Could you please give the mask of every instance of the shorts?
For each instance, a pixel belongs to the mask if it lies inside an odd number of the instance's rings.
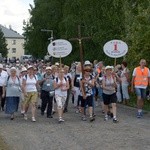
[[[117,98],[116,93],[114,93],[110,95],[103,93],[103,100],[105,105],[108,105],[112,103],[116,103],[117,102]]]
[[[29,105],[31,103],[32,104],[36,104],[37,103],[38,93],[39,92],[27,92],[27,94],[24,98],[24,103],[25,105]]]
[[[85,106],[93,107],[93,96],[91,95],[92,96],[87,96],[86,100],[85,98],[84,100],[82,96],[81,100],[81,107],[87,107]]]
[[[146,89],[140,88],[135,88],[136,95],[142,98],[143,99],[147,98],[146,97]]]
[[[57,104],[57,108],[59,109],[63,109],[67,98],[67,96],[63,96],[55,95],[55,99]]]

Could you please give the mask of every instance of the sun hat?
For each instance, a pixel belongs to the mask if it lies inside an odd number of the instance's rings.
[[[34,67],[30,65],[29,65],[27,69],[33,68],[34,70]]]
[[[105,70],[112,69],[113,69],[113,66],[107,66],[106,65]]]
[[[52,69],[49,65],[48,67],[47,65],[46,70],[52,70]]]
[[[87,59],[84,63],[84,65],[91,65],[91,62],[88,60]]]
[[[15,70],[16,71],[17,70],[16,67],[12,67],[11,66],[10,71]]]
[[[54,64],[57,66],[59,66],[59,63],[57,62]]]
[[[21,72],[27,71],[26,67],[22,67]]]

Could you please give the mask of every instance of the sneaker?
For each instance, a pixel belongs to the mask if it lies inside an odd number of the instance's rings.
[[[28,118],[27,119],[27,114],[24,114],[24,119],[27,120]]]
[[[94,117],[90,117],[90,122],[96,121],[95,120],[95,118]]]
[[[82,121],[86,121],[87,120],[85,116],[82,116]]]
[[[21,110],[21,115],[24,115],[25,111]]]
[[[102,114],[106,113],[104,112],[106,111],[102,110]]]
[[[96,114],[94,112],[93,117],[96,117]]]
[[[10,120],[14,120],[14,114],[12,114],[10,118]]]
[[[104,121],[108,121],[108,116],[105,116]]]
[[[119,122],[115,117],[113,120],[113,123],[118,123]]]
[[[48,115],[47,118],[53,118],[53,116],[52,115]]]
[[[79,112],[79,110],[76,110],[75,113],[78,114]]]
[[[138,112],[137,114],[137,118],[141,118],[143,116],[142,112]]]
[[[63,122],[65,121],[61,118],[59,118],[59,123]]]
[[[36,121],[35,117],[32,117],[32,122],[36,122]]]

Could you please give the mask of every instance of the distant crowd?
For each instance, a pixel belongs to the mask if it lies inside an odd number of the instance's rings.
[[[21,64],[18,60],[14,63],[9,63],[5,62],[0,65],[0,104],[1,110],[10,115],[10,119],[14,120],[16,115],[18,115],[17,111],[19,110],[25,120],[28,120],[31,112],[31,121],[36,122],[37,118],[37,108],[40,109],[41,116],[46,115],[47,118],[53,118],[56,112],[58,117],[58,122],[60,123],[65,121],[64,113],[69,113],[69,109],[74,109],[75,113],[81,114],[81,120],[86,121],[87,119],[92,123],[96,118],[96,112],[95,107],[99,107],[104,115],[104,120],[107,121],[112,118],[113,123],[118,123],[119,121],[117,117],[117,103],[122,103],[129,106],[130,99],[129,90],[129,86],[131,92],[135,92],[137,96],[137,112],[136,114],[137,118],[141,118],[143,114],[144,99],[150,97],[148,86],[150,85],[150,71],[148,67],[146,67],[146,59],[141,59],[139,65],[134,69],[132,74],[128,68],[127,62],[123,61],[122,63],[115,66],[109,65],[105,65],[103,61],[99,61],[95,60],[92,64],[89,60],[86,60],[82,66],[80,62],[73,62],[70,66],[58,63],[58,62],[52,64],[48,62],[46,63],[42,61],[28,62]],[[68,107],[68,105],[73,105],[73,107]],[[28,111],[30,107],[32,111]]]

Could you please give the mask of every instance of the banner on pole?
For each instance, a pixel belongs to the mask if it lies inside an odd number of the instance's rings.
[[[53,41],[48,45],[48,51],[50,55],[56,58],[62,58],[67,56],[71,53],[72,49],[72,46],[70,42],[66,40],[62,39],[58,39]]]
[[[112,40],[108,42],[104,45],[103,49],[105,54],[110,57],[113,58],[118,58],[123,56],[126,55],[127,51],[128,53],[128,45],[124,42],[120,40]]]

